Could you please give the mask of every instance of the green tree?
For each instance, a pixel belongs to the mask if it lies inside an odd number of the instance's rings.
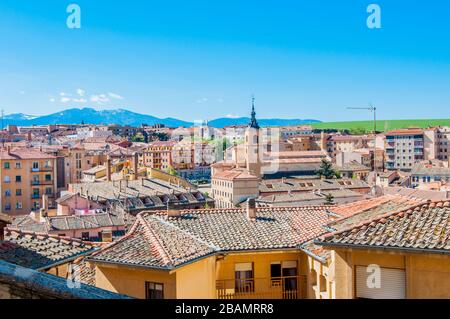
[[[178,172],[171,166],[169,166],[166,170],[167,173],[173,176],[178,176]]]
[[[143,134],[139,132],[140,133],[138,133],[131,138],[131,141],[134,142],[145,142],[145,138]]]
[[[339,172],[333,169],[332,164],[333,163],[326,161],[328,160],[323,159],[319,170],[317,171],[317,175],[322,178],[323,177],[326,179],[340,178],[341,176]]]
[[[367,133],[367,130],[365,128],[361,127],[354,127],[349,129],[349,133],[352,135],[363,135]]]
[[[335,204],[334,200],[334,196],[330,193],[329,193],[325,195],[325,203],[323,204],[328,205],[330,205],[331,206]]]

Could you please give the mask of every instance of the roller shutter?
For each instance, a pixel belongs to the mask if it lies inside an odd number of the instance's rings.
[[[385,268],[380,268],[380,283],[379,287],[369,287],[367,280],[369,276],[374,276],[372,271],[367,272],[367,266],[356,266],[356,298],[379,299],[406,299],[406,277],[405,270]]]

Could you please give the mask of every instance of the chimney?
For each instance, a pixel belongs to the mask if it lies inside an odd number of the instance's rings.
[[[49,208],[48,200],[48,196],[44,194],[42,198],[42,207],[39,212],[39,216],[38,217],[40,222],[43,222],[46,216],[47,218],[48,214],[48,206]]]
[[[111,180],[111,160],[110,156],[107,157],[106,166],[106,173],[107,181],[110,182]]]
[[[249,220],[255,220],[256,218],[256,202],[254,198],[250,198],[248,199],[247,200],[246,211],[248,221]]]
[[[170,199],[169,199],[167,203],[167,216],[170,217],[180,217],[181,215],[181,210],[176,209],[176,207],[175,202]]]
[[[10,155],[11,155],[11,147],[9,144],[7,147],[7,154]]]
[[[134,157],[134,169],[135,179],[138,179],[138,171],[139,165],[138,160],[139,162],[139,156],[138,152],[135,152]]]

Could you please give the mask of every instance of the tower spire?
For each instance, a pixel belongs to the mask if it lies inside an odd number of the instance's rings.
[[[255,104],[255,98],[256,97],[252,96],[252,105],[251,120],[249,124],[249,127],[253,128],[258,129],[260,128],[258,123],[256,119]]]

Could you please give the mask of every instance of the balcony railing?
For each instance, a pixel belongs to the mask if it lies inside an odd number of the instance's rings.
[[[53,185],[53,181],[51,180],[49,181],[31,181],[31,185],[33,186],[46,185]]]
[[[31,172],[51,172],[53,171],[53,167],[39,167],[35,168],[31,168]]]
[[[216,291],[217,299],[299,299],[306,298],[306,286],[307,280],[306,276],[292,276],[288,277],[266,278],[237,279],[221,280],[216,281]]]

